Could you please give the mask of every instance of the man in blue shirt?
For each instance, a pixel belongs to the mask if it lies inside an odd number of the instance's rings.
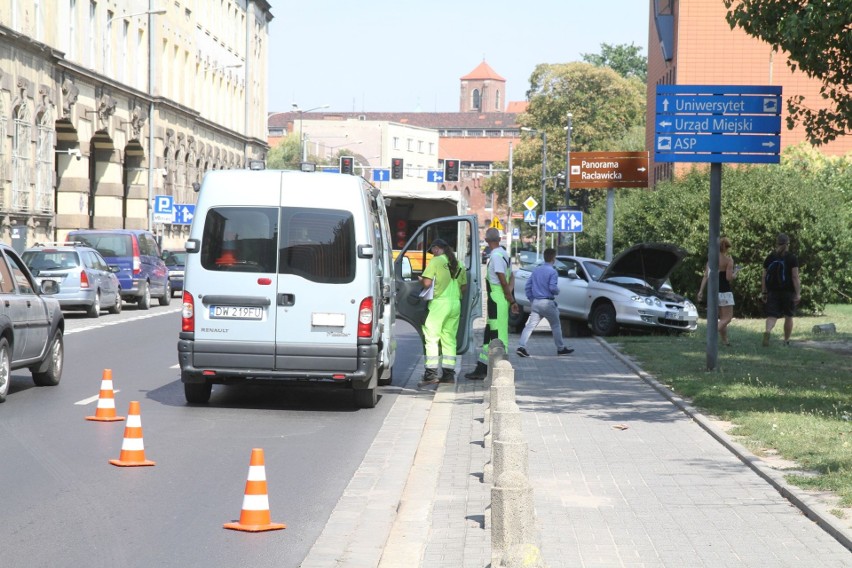
[[[558,275],[554,265],[556,257],[556,251],[552,248],[548,248],[543,252],[544,262],[535,269],[525,285],[525,293],[531,304],[531,314],[522,332],[516,352],[520,357],[530,357],[525,345],[543,317],[549,322],[558,355],[566,355],[572,353],[573,349],[566,346],[563,341],[558,308],[555,298],[559,291],[558,284]]]

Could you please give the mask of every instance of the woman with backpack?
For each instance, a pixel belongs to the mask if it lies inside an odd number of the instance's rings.
[[[763,347],[768,347],[771,332],[779,318],[784,317],[784,345],[789,347],[793,324],[794,311],[800,300],[801,285],[799,275],[799,265],[797,256],[789,251],[789,236],[783,233],[778,233],[776,240],[776,249],[768,255],[763,264],[762,293],[761,298],[765,303],[766,323],[762,341]]]
[[[726,237],[721,237],[720,242],[720,251],[718,265],[718,276],[719,280],[718,293],[718,332],[723,345],[730,346],[727,329],[733,317],[733,308],[735,304],[731,284],[736,277],[738,270],[730,253],[731,241]],[[704,274],[697,297],[700,303],[709,277],[709,264],[705,268]]]
[[[427,317],[423,327],[425,350],[425,374],[418,386],[422,387],[440,382],[449,383],[455,382],[457,336],[461,307],[461,300],[468,284],[465,267],[460,265],[451,246],[443,239],[437,238],[430,247],[433,257],[420,277],[424,289],[432,288]],[[438,367],[442,367],[442,374],[439,379]]]

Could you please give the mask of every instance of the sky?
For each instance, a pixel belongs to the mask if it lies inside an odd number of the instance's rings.
[[[343,0],[271,0],[273,19],[269,26],[268,112],[289,111],[293,103],[306,110],[330,104],[326,112],[458,112],[460,79],[485,60],[506,81],[507,101],[525,101],[530,75],[537,64],[582,61],[582,53],[599,53],[601,43],[636,45],[647,55],[649,0],[419,0],[365,0],[350,2]]]

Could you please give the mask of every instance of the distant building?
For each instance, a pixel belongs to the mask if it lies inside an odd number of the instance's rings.
[[[819,93],[820,81],[808,78],[803,72],[792,72],[787,64],[788,58],[784,52],[774,52],[768,44],[748,35],[739,28],[731,29],[725,18],[727,10],[720,0],[650,0],[650,19],[648,65],[648,96],[646,142],[652,161],[654,144],[655,86],[659,84],[688,85],[780,85],[783,89],[782,98],[785,102],[792,95],[803,95],[812,109],[825,108]],[[791,131],[786,128],[786,102],[782,106],[781,149],[806,141],[804,126],[799,125]],[[852,137],[842,137],[817,149],[828,155],[844,155],[852,150]],[[688,164],[654,164],[652,183],[672,177],[676,170],[692,167]]]
[[[481,190],[482,179],[490,173],[495,163],[508,161],[510,140],[519,143],[520,129],[516,119],[526,108],[526,102],[505,102],[506,82],[484,60],[471,72],[460,78],[460,95],[459,112],[318,112],[302,113],[295,111],[270,113],[268,117],[268,144],[273,147],[287,133],[300,132],[308,145],[308,153],[320,157],[322,149],[345,145],[347,140],[361,142],[357,145],[344,146],[357,153],[356,157],[371,168],[390,168],[390,160],[395,157],[403,158],[406,166],[406,183],[423,188],[459,191],[470,213],[478,215],[482,226],[493,218],[492,202]],[[462,168],[459,182],[434,184],[427,182],[425,171],[433,168],[442,171],[444,159],[460,159]],[[437,151],[433,156],[424,129],[436,132],[438,137]],[[385,130],[374,130],[371,136],[364,135],[366,124],[386,124]],[[505,224],[505,209],[497,214]],[[396,134],[388,133],[395,128]]]

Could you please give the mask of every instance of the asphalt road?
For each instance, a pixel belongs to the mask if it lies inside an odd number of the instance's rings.
[[[0,406],[0,540],[0,565],[28,567],[66,566],[297,567],[313,544],[399,393],[395,385],[380,388],[381,397],[375,409],[355,410],[349,390],[301,390],[256,386],[215,386],[209,406],[186,406],[176,361],[179,308],[174,301],[170,307],[154,307],[146,313],[126,304],[123,313],[94,320],[68,313],[65,369],[58,387],[34,387],[28,370],[14,372],[9,399]],[[140,401],[145,457],[156,462],[156,466],[120,468],[107,463],[119,456],[126,422],[100,423],[83,419],[95,412],[102,371],[112,369],[117,413],[125,417],[130,400]],[[287,530],[253,534],[226,530],[221,525],[239,519],[251,452],[254,447],[264,448],[272,522],[286,523]],[[420,350],[416,333],[405,324],[399,324],[399,347],[394,383],[406,379]]]

